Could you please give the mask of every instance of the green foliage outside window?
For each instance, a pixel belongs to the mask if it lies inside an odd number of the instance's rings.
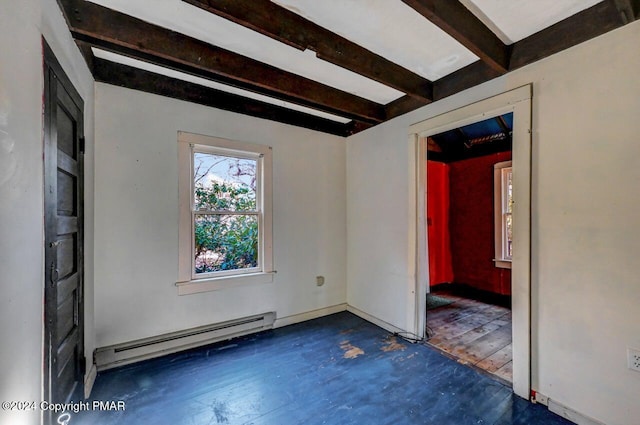
[[[249,166],[239,167],[237,159],[225,158],[198,175],[200,167],[196,168],[194,189],[195,215],[194,223],[195,249],[195,273],[207,273],[256,267],[258,256],[258,216],[254,214],[244,214],[240,212],[256,212],[255,179],[251,179],[250,184],[242,181],[241,176],[255,174],[255,161]],[[229,165],[229,171],[236,181],[207,181],[204,177],[216,165],[224,161],[236,161]],[[201,214],[197,211],[208,211],[208,214]],[[237,212],[241,214],[228,214],[228,212]],[[220,158],[211,155],[207,157]]]

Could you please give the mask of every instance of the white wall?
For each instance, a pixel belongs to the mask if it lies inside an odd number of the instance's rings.
[[[96,253],[92,256],[93,210],[93,82],[70,38],[54,0],[27,0],[0,3],[0,284],[3,290],[0,312],[0,400],[41,400],[42,394],[43,309],[42,74],[41,33],[45,36],[85,102],[86,164],[86,353],[95,347],[270,310],[283,317],[348,302],[355,307],[400,328],[408,328],[413,272],[408,265],[411,252],[407,127],[411,124],[526,83],[534,82],[533,193],[533,385],[546,396],[610,425],[632,425],[640,415],[640,374],[626,370],[626,346],[640,347],[640,286],[638,282],[640,242],[638,215],[640,107],[640,55],[635,54],[640,43],[640,21],[505,76],[349,138],[345,155],[344,140],[332,136],[100,84],[96,88],[97,141],[95,235]],[[177,270],[177,202],[176,135],[178,129],[274,146],[274,257],[277,273],[273,284],[178,297],[174,286]],[[39,412],[1,412],[0,423],[39,423]],[[96,269],[95,334],[93,328],[93,256]],[[317,273],[327,276],[325,287],[314,286]]]
[[[411,124],[528,83],[533,82],[532,233],[532,304],[533,387],[558,402],[609,425],[636,425],[640,416],[640,374],[626,369],[626,347],[640,348],[640,280],[640,263],[635,259],[640,249],[639,193],[640,182],[640,119],[640,54],[640,22],[636,22],[584,44],[351,137],[347,141],[348,303],[353,306],[397,327],[409,329],[413,281],[410,223],[408,182],[410,178],[407,130]]]
[[[113,86],[96,83],[96,162],[95,257],[96,279],[95,296],[97,346],[103,346],[269,311],[276,311],[278,319],[346,303],[346,258],[345,139],[312,131]],[[178,261],[178,202],[177,131],[183,131],[273,146],[273,214],[274,266],[277,271],[272,284],[239,287],[178,297],[176,286]],[[326,283],[321,287],[316,286],[315,275],[325,275]]]
[[[0,306],[0,400],[38,401],[42,399],[44,261],[43,200],[43,161],[42,112],[43,78],[41,34],[45,37],[72,81],[85,101],[85,129],[88,147],[87,162],[87,217],[91,214],[91,188],[92,162],[90,157],[93,140],[93,80],[73,42],[54,0],[26,0],[0,3],[0,129],[0,236],[0,286],[3,290]],[[86,321],[86,351],[90,360],[94,345],[91,259],[88,260],[85,286],[88,298],[85,305]],[[0,411],[0,423],[23,424],[40,422],[40,411],[18,412]],[[86,236],[87,256],[91,253],[91,220],[87,220]]]

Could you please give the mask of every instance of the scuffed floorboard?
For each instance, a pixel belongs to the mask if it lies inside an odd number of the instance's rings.
[[[512,383],[512,336],[511,311],[507,308],[461,297],[444,292],[437,292],[438,296],[452,300],[452,304],[427,311],[427,323],[432,337],[428,340],[429,344],[447,353],[461,363],[473,365],[490,373],[508,383]]]
[[[122,400],[126,402],[126,411],[90,411],[72,415],[68,425],[93,424],[107,425],[178,424],[198,425],[223,424],[253,425],[380,424],[494,425],[525,424],[564,425],[569,423],[539,405],[534,405],[512,394],[511,389],[442,355],[428,346],[408,343],[353,315],[345,312],[298,324],[116,369],[99,374],[92,396],[93,400]]]

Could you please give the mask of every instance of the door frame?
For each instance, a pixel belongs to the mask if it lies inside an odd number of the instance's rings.
[[[529,399],[531,390],[531,183],[532,85],[529,84],[411,125],[409,129],[410,150],[413,154],[411,159],[414,163],[415,189],[414,207],[415,222],[411,223],[415,233],[414,249],[415,277],[414,333],[423,339],[426,335],[426,296],[429,290],[429,273],[426,213],[426,182],[427,137],[436,134],[511,112],[514,118],[512,152],[514,198],[513,211],[514,222],[513,243],[517,248],[514,252],[512,263],[512,321],[513,343],[513,392],[521,397]]]
[[[77,158],[78,190],[77,195],[78,211],[77,215],[78,235],[78,263],[77,267],[78,279],[78,331],[80,352],[78,356],[80,372],[82,376],[76,391],[80,399],[84,397],[84,378],[86,366],[84,331],[84,150],[82,145],[84,140],[84,101],[62,68],[53,51],[44,38],[42,38],[44,95],[43,100],[43,158],[44,172],[43,177],[44,199],[43,211],[44,219],[44,312],[43,316],[44,324],[43,392],[44,400],[51,401],[54,394],[52,386],[51,365],[52,333],[55,326],[50,320],[50,315],[57,311],[57,291],[51,288],[52,275],[58,271],[53,266],[57,260],[55,241],[58,230],[50,223],[56,223],[56,207],[51,207],[53,200],[57,199],[56,171],[57,167],[57,133],[56,124],[53,119],[57,104],[57,81],[61,84],[80,112],[77,121],[77,135],[78,151]],[[45,412],[45,419],[51,420],[51,412]],[[47,184],[55,183],[48,191]]]

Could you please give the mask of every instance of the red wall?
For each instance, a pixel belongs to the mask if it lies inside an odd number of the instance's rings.
[[[427,215],[429,259],[430,285],[453,282],[453,272],[452,268],[449,229],[449,168],[447,164],[433,161],[427,161]]]
[[[429,226],[429,262],[434,271],[430,270],[431,284],[453,281],[479,289],[505,295],[511,295],[511,270],[494,267],[493,163],[511,160],[511,151],[455,162],[448,164],[436,164],[428,161],[428,190],[435,192],[427,197],[427,214],[433,226]],[[448,205],[448,225],[441,219],[435,220],[444,213],[438,205]],[[448,191],[443,187],[448,179]],[[448,257],[451,266],[445,265]],[[436,228],[444,225],[445,229]],[[443,167],[448,170],[442,172]]]

